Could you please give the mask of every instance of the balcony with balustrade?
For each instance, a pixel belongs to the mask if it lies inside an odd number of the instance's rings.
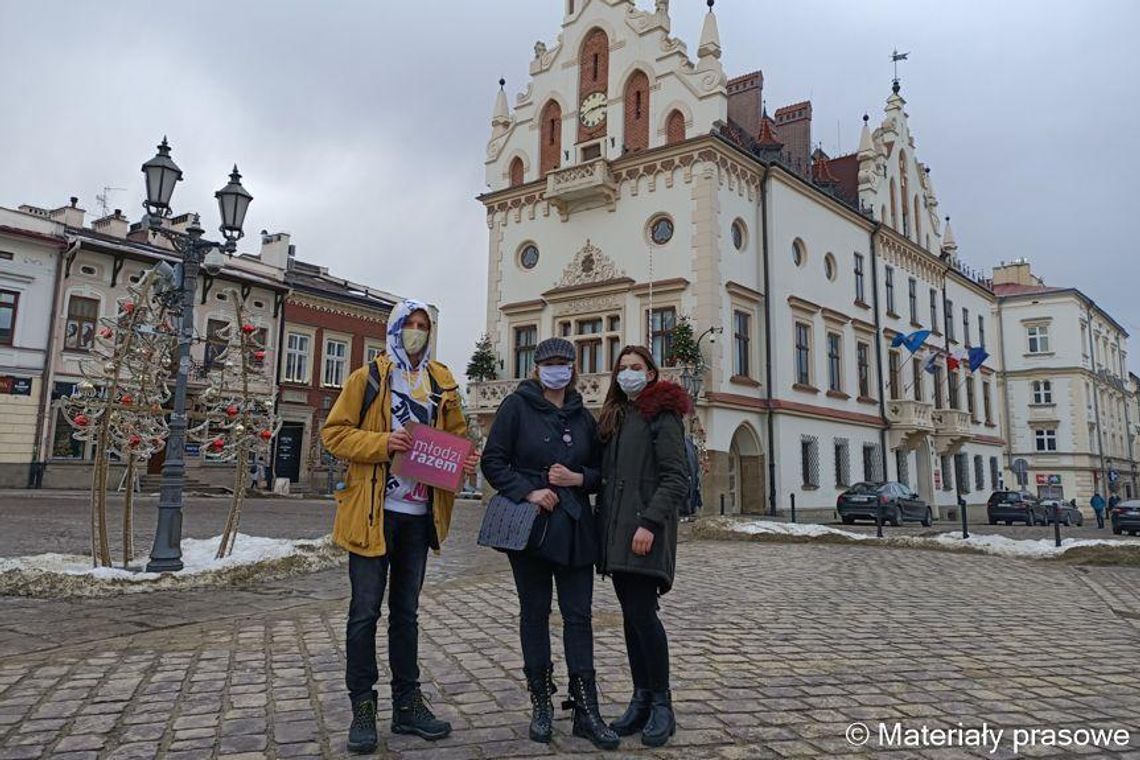
[[[972,437],[972,427],[969,412],[962,410],[948,408],[933,410],[932,417],[934,428],[934,440],[937,453],[941,455],[947,455],[956,453],[962,445]]]
[[[929,402],[904,399],[886,401],[885,410],[889,426],[888,437],[890,448],[915,449],[923,439],[934,431],[933,414],[933,404]]]
[[[605,206],[611,210],[615,207],[618,195],[618,187],[606,159],[600,158],[588,162],[553,171],[547,174],[547,187],[544,199],[556,207],[565,222],[572,211]]]

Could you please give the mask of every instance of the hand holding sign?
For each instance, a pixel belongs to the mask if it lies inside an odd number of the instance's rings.
[[[434,428],[428,425],[412,423],[389,438],[389,447],[397,451],[391,469],[395,475],[417,481],[429,486],[452,492],[459,490],[473,452],[473,444],[470,440]],[[407,449],[397,449],[404,441],[400,433],[407,435]],[[393,446],[393,439],[397,439],[397,444]]]

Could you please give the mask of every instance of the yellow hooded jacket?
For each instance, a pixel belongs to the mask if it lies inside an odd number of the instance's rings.
[[[383,502],[389,462],[387,445],[391,429],[391,392],[389,376],[393,363],[385,354],[376,357],[381,381],[379,393],[361,421],[360,413],[368,383],[369,366],[365,365],[352,373],[332,408],[321,433],[325,447],[336,457],[348,463],[345,487],[336,493],[337,507],[332,536],[335,543],[353,553],[364,556],[383,556],[386,552],[383,527]],[[430,360],[427,369],[440,391],[435,427],[453,434],[466,435],[467,427],[453,375],[445,365]],[[433,519],[435,538],[431,547],[437,552],[448,534],[455,496],[449,492],[431,488],[429,511]]]

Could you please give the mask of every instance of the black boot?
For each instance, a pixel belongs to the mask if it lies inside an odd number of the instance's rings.
[[[549,665],[538,671],[525,670],[533,708],[532,717],[529,729],[529,736],[534,742],[547,743],[551,741],[553,729],[553,709],[552,696],[556,690],[553,680],[553,666]]]
[[[674,714],[671,702],[671,692],[667,690],[651,692],[651,709],[649,719],[642,732],[642,744],[651,747],[659,747],[663,745],[674,735],[676,727]]]
[[[633,696],[629,705],[623,716],[609,725],[619,737],[630,736],[641,731],[650,717],[651,693],[648,689],[635,688]]]
[[[599,712],[595,674],[592,670],[571,675],[569,687],[570,699],[563,702],[563,709],[573,709],[573,735],[589,739],[597,748],[609,750],[618,748],[620,741],[618,736],[602,719]]]
[[[417,688],[410,696],[393,705],[391,728],[393,733],[416,735],[428,741],[440,740],[448,736],[452,731],[451,723],[437,719],[428,706],[422,691]]]
[[[376,720],[377,697],[374,691],[370,696],[358,700],[352,704],[353,718],[350,726],[347,746],[348,752],[362,754],[372,753],[376,750],[378,743]]]

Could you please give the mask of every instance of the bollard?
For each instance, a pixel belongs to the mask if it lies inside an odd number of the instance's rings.
[[[723,516],[725,515],[725,495],[722,493],[720,496],[720,515]]]
[[[790,495],[791,507],[791,521],[793,524],[797,522],[796,515],[796,507],[795,503],[796,499],[794,492]]]
[[[965,506],[960,506],[961,516],[962,530],[962,534],[963,539],[969,539],[968,526],[968,522],[967,511]]]
[[[1060,505],[1055,503],[1053,507],[1053,511],[1055,534],[1055,546],[1058,547],[1062,546],[1060,516]]]
[[[876,513],[876,535],[879,539],[883,537],[883,505],[881,497],[877,502]]]

